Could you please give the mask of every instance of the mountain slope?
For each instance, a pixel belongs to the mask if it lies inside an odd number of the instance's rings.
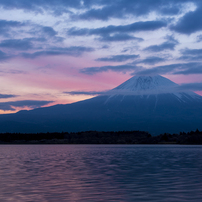
[[[56,105],[51,107],[41,108],[29,111],[21,111],[15,114],[9,115],[0,115],[0,132],[31,132],[76,131],[97,130],[101,131],[120,130],[142,130],[147,131],[153,134],[157,134],[167,132],[176,132],[200,129],[201,131],[202,115],[202,97],[190,91],[184,92],[180,91],[177,84],[163,77],[159,76],[149,77],[133,77],[117,87],[109,91],[104,95],[98,96],[87,100],[65,105]]]

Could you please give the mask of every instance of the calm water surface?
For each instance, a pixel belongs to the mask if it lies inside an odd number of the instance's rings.
[[[18,201],[22,202],[27,201],[142,201],[202,201],[202,146],[147,145],[47,145],[0,145],[0,201]]]

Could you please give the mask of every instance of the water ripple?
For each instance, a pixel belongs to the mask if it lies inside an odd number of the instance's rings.
[[[27,201],[142,201],[140,202],[149,201],[181,201],[202,201],[202,154],[202,146],[146,145],[47,145],[0,145],[0,177],[1,181],[0,185],[0,201],[18,201],[22,202]]]

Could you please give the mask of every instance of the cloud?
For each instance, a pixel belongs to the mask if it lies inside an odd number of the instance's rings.
[[[89,9],[85,12],[78,15],[73,15],[73,18],[85,20],[108,20],[111,18],[122,18],[126,16],[127,15],[137,16],[141,16],[146,15],[152,12],[156,12],[161,14],[162,15],[174,15],[179,14],[182,8],[182,4],[186,3],[185,1],[181,0],[176,1],[172,0],[167,1],[159,0],[143,0],[145,1],[139,0],[133,0],[135,1],[127,0],[118,0],[108,1],[104,0],[102,1],[96,1],[99,7],[102,7],[100,8],[91,8]],[[84,1],[84,6],[87,1],[88,0]]]
[[[152,52],[158,52],[166,50],[174,50],[174,49],[176,45],[177,44],[175,44],[171,42],[165,42],[159,45],[153,45],[146,48],[144,50]]]
[[[141,38],[132,36],[127,34],[122,34],[123,33],[119,34],[107,35],[109,34],[105,35],[103,35],[99,38],[98,39],[99,41],[108,42],[113,42],[124,41],[135,40],[141,42],[139,41],[143,41],[143,39]]]
[[[170,4],[171,5],[166,5],[166,4],[165,2],[164,6],[162,6],[159,10],[160,13],[164,15],[176,15],[180,13],[181,9],[179,4],[172,4],[173,2],[171,4],[171,2],[172,1],[168,1],[168,3],[170,2]]]
[[[15,111],[15,107],[29,107],[33,109],[36,108],[41,107],[50,103],[52,103],[52,101],[46,101],[30,100],[24,100],[22,101],[5,102],[0,102],[0,109],[5,111],[8,110]]]
[[[149,75],[156,74],[160,74],[160,75],[172,72],[174,70],[180,66],[180,64],[169,64],[171,65],[166,65],[154,67],[155,68],[146,69],[146,68],[135,73],[135,74],[140,75]]]
[[[44,10],[50,11],[54,13],[56,15],[60,15],[67,12],[71,12],[68,10],[71,8],[79,8],[83,7],[81,1],[79,0],[75,0],[73,1],[69,0],[63,1],[65,0],[52,0],[34,1],[26,1],[22,0],[14,1],[1,0],[0,3],[1,6],[5,9],[23,9],[27,11],[31,11],[43,13]]]
[[[186,49],[181,50],[181,53],[185,55],[202,55],[202,49],[190,49],[186,48]]]
[[[198,6],[198,8],[194,11],[189,12],[182,17],[177,23],[178,24],[170,26],[170,29],[175,31],[179,33],[186,34],[188,35],[196,32],[202,30],[202,7]]]
[[[124,62],[128,60],[135,59],[139,58],[139,55],[115,55],[113,56],[101,58],[96,59],[96,61],[113,62]],[[132,63],[134,64],[138,64],[140,63],[152,65],[160,62],[163,62],[167,59],[159,57],[158,57],[152,56],[154,57],[148,57],[142,60],[139,60]]]
[[[140,68],[140,67],[133,65],[129,65],[125,64],[127,65],[110,66],[93,67],[91,67],[80,69],[80,72],[85,74],[92,75],[96,74],[97,73],[106,72],[110,70],[113,71],[118,72],[122,72],[126,73],[124,72],[135,70]]]
[[[192,62],[188,63],[181,63],[166,65],[158,66],[153,68],[147,69],[146,68],[141,70],[137,72],[134,74],[143,75],[160,74],[161,75],[169,73],[176,74],[181,74],[185,75],[192,74],[201,74],[202,72],[202,63]]]
[[[142,63],[151,65],[161,62],[163,62],[167,59],[158,57],[152,56],[154,57],[148,57],[144,59],[139,61],[138,63]]]
[[[11,69],[7,70],[0,70],[0,73],[7,74],[26,74],[27,72],[26,71]]]
[[[44,26],[43,28],[42,26],[42,31],[47,35],[51,37],[52,37],[58,34],[52,27]]]
[[[189,61],[194,60],[202,60],[202,49],[191,49],[185,48],[187,49],[183,49],[180,51],[182,55],[179,59],[184,60],[191,60]]]
[[[26,11],[30,11],[43,13],[45,10],[52,13],[56,15],[61,15],[64,13],[68,13],[72,14],[72,17],[77,19],[92,20],[96,19],[101,20],[107,20],[110,18],[121,18],[127,15],[138,16],[146,15],[152,12],[156,12],[162,15],[174,15],[179,14],[183,7],[182,5],[188,2],[184,0],[171,0],[167,1],[161,0],[132,0],[99,0],[95,1],[89,0],[57,0],[29,1],[21,0],[15,1],[1,0],[0,5],[5,9],[22,9]],[[74,12],[71,11],[73,7],[74,8]]]
[[[198,35],[197,37],[197,41],[195,42],[201,42],[202,40],[202,35]]]
[[[86,12],[79,15],[74,15],[73,13],[72,18],[74,19],[91,20],[97,20],[95,19],[102,20],[107,20],[111,17],[116,17],[117,19],[118,15],[118,14],[113,12],[113,7],[104,6],[104,8],[99,9],[95,9],[93,8],[87,11]],[[120,14],[121,16],[121,13]]]
[[[186,90],[197,91],[202,91],[202,83],[184,83],[186,84],[182,84],[178,87],[182,90]]]
[[[144,50],[152,52],[158,52],[166,50],[174,50],[175,46],[180,43],[171,36],[168,36],[166,37],[167,41],[159,45],[152,45],[144,49]]]
[[[63,55],[67,55],[77,57],[81,55],[85,52],[90,52],[94,51],[94,49],[90,47],[77,46],[74,46],[66,48],[61,48],[55,47],[54,49],[54,47],[48,50],[33,52],[35,53],[22,53],[22,55],[24,58],[28,58],[32,59],[42,56],[48,56]]]
[[[27,33],[33,36],[33,40],[35,37],[35,39],[39,38],[37,39],[43,39],[44,41],[44,42],[51,39],[52,40],[54,40],[56,42],[61,42],[65,39],[64,38],[60,36],[56,36],[58,35],[58,33],[54,28],[49,26],[45,26],[38,24],[32,23],[30,22],[29,24],[27,23],[28,26],[31,26],[28,31],[24,32]]]
[[[104,45],[100,48],[103,49],[109,49],[111,47],[108,45]]]
[[[17,97],[17,95],[7,94],[0,94],[0,99],[9,98]]]
[[[7,48],[11,48],[19,50],[27,50],[33,48],[33,45],[30,40],[26,39],[8,39],[10,40],[5,40],[1,41],[0,46],[0,47]]]
[[[0,50],[0,61],[3,61],[9,59],[10,57],[5,53]]]
[[[165,71],[165,67],[166,69],[170,69],[173,65],[168,65],[168,67],[164,66],[160,66],[155,68],[149,69],[144,69],[140,66],[138,66],[136,65],[140,63],[149,64],[154,64],[156,63],[165,61],[165,59],[164,58],[156,57],[149,57],[147,58],[142,60],[136,61],[132,63],[123,65],[111,66],[92,67],[89,67],[81,69],[80,70],[81,73],[92,75],[103,72],[112,71],[118,72],[122,72],[124,73],[128,71],[133,71],[137,72],[141,74],[155,73],[159,71]],[[114,60],[114,62],[119,59],[118,57],[121,56],[120,59],[122,56],[123,55],[118,55],[117,59],[116,56],[114,56],[107,58],[101,58],[99,59],[108,60]],[[139,57],[137,56],[139,55],[135,55],[135,58]],[[178,64],[174,65],[176,66],[176,67],[180,65]]]
[[[68,92],[64,92],[65,94],[74,95],[101,95],[105,94],[106,91],[70,91]]]
[[[96,61],[113,62],[123,62],[128,60],[135,59],[139,57],[139,55],[113,55],[113,56],[101,58],[96,59]]]
[[[35,69],[40,70],[48,69],[52,69],[57,65],[48,64],[47,65],[38,67]]]
[[[184,55],[178,58],[179,60],[188,61],[197,61],[202,59],[200,55],[196,56],[198,55],[195,56],[189,55]]]
[[[9,30],[14,27],[20,27],[24,24],[20,23],[22,22],[14,21],[0,20],[0,35],[2,35],[8,37],[9,33]]]
[[[27,74],[27,72],[22,70],[13,69],[5,68],[4,69],[2,68],[1,67],[0,72],[1,77],[2,75],[11,74],[11,75],[14,74],[12,75],[19,74]]]
[[[74,27],[68,30],[67,34],[70,35],[76,36],[95,35],[99,35],[103,36],[108,35],[114,33],[126,33],[144,31],[153,31],[161,28],[167,26],[167,23],[164,21],[139,21],[141,22],[136,22],[131,24],[125,25],[120,25],[118,26],[112,25],[105,27],[93,29],[83,28],[82,29],[76,28]]]
[[[185,75],[196,74],[202,74],[202,63],[188,63],[190,64],[189,67],[187,67],[181,70],[175,72],[172,74],[181,74]]]

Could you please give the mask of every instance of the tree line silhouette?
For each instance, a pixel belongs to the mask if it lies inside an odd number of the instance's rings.
[[[183,132],[176,134],[170,134],[166,133],[159,135],[155,136],[151,136],[148,132],[140,131],[120,131],[116,132],[112,131],[108,132],[90,131],[81,132],[73,133],[64,132],[58,133],[59,132],[49,133],[50,132],[44,133],[31,133],[27,134],[23,133],[0,133],[0,144],[202,144],[202,132],[197,129],[196,131],[192,131],[187,133]]]

